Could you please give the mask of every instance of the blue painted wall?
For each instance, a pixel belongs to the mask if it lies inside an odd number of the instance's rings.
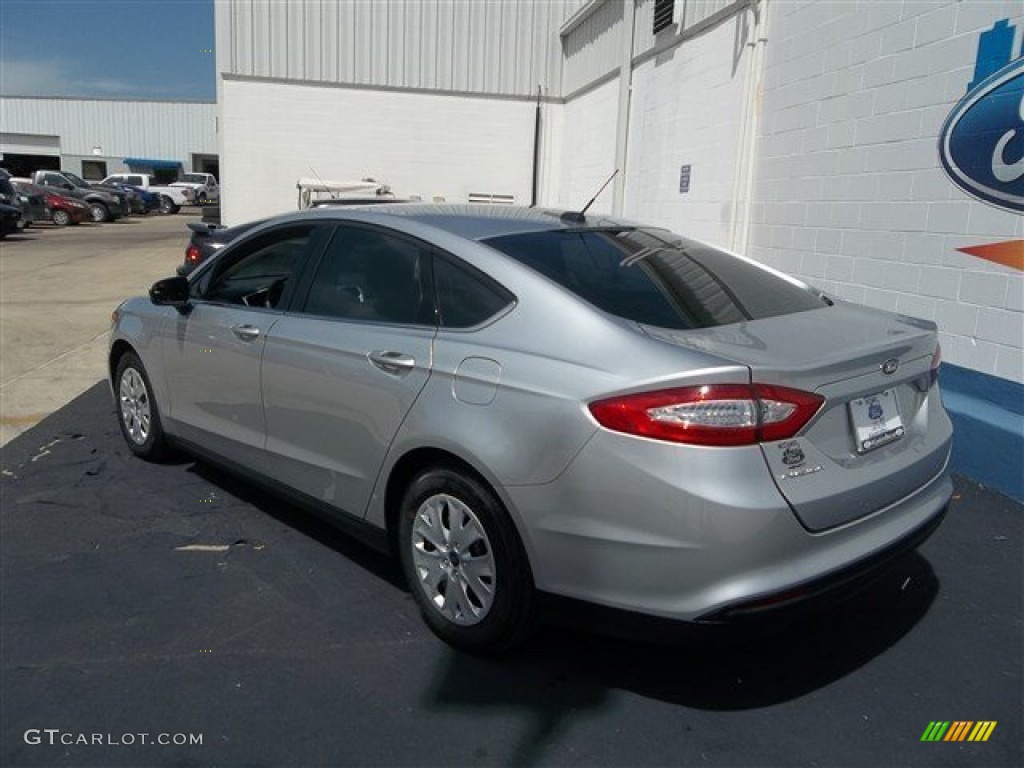
[[[940,384],[944,402],[955,428],[952,464],[953,471],[966,475],[1019,501],[1024,502],[1024,385],[943,362],[940,371]]]

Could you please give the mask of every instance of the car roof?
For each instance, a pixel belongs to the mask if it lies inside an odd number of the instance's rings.
[[[370,206],[324,206],[309,210],[306,214],[313,217],[335,217],[344,212],[361,210],[374,213],[376,217],[398,217],[414,221],[470,240],[479,240],[506,235],[558,230],[574,230],[637,227],[635,223],[598,214],[579,219],[563,217],[566,212],[561,210],[499,205],[465,204],[417,204],[403,203],[394,205],[382,204]]]

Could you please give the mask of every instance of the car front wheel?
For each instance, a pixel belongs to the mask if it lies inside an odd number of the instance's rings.
[[[53,210],[52,217],[53,223],[57,226],[67,226],[71,220],[70,216],[65,210]]]
[[[137,356],[131,352],[123,354],[118,363],[115,376],[119,423],[122,434],[131,451],[142,458],[153,461],[161,460],[167,453],[167,445],[161,424],[159,410],[152,394],[152,388],[145,369]]]
[[[452,646],[471,653],[482,654],[506,651],[524,642],[535,623],[533,580],[523,545],[507,512],[491,490],[473,475],[440,466],[420,473],[407,488],[400,512],[399,542],[402,566],[412,594],[432,632]]]
[[[92,220],[97,223],[101,223],[111,221],[112,217],[107,207],[101,203],[95,202],[90,204],[90,212]]]

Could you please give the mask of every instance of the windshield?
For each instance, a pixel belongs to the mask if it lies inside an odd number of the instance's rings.
[[[63,175],[76,186],[82,188],[90,189],[89,185],[82,179],[73,173],[65,171],[62,171]]]
[[[186,182],[195,183],[201,183],[205,184],[206,180],[205,176],[198,174],[184,174],[181,180]]]
[[[488,239],[484,242],[551,279],[602,310],[638,323],[672,329],[706,328],[827,307],[824,300],[802,284],[756,264],[664,230],[646,229],[622,229],[618,230],[561,230],[511,235]]]

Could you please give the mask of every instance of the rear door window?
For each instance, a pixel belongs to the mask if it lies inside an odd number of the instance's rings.
[[[422,243],[371,228],[344,225],[337,228],[317,268],[302,311],[308,314],[352,320],[412,325],[435,325],[434,301],[427,273],[430,262],[430,248]]]
[[[675,329],[706,328],[827,307],[823,299],[800,283],[758,265],[663,230],[645,229],[565,230],[509,235],[483,241],[535,270],[604,311],[646,325]]]

